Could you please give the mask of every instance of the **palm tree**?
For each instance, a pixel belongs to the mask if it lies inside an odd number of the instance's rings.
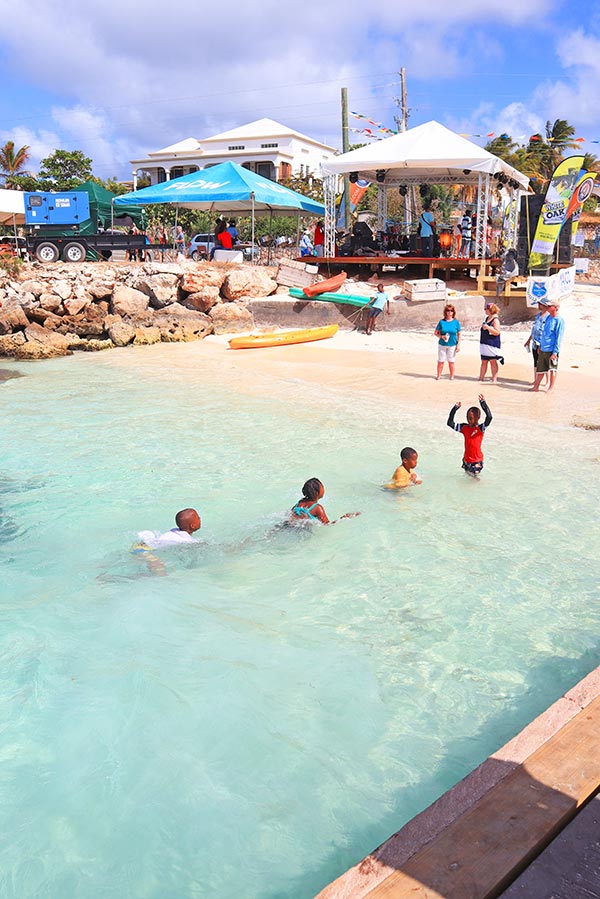
[[[546,122],[546,140],[550,151],[547,155],[550,166],[549,177],[564,157],[566,149],[579,149],[579,144],[574,140],[575,128],[569,124],[566,120],[556,119],[553,124],[549,121]]]
[[[29,146],[25,145],[15,152],[15,146],[13,141],[8,141],[4,146],[0,147],[0,177],[5,179],[11,176],[19,173],[26,174],[24,167],[31,156]]]

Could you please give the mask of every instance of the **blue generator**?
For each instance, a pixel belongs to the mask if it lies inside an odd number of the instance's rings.
[[[84,222],[90,218],[89,195],[85,192],[25,192],[25,217],[26,225],[33,226],[53,226],[57,227],[76,226]]]

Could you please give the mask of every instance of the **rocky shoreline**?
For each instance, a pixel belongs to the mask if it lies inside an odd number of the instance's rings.
[[[21,360],[36,360],[68,355],[75,351],[95,351],[127,346],[202,339],[209,334],[222,334],[253,330],[254,319],[249,307],[251,300],[273,294],[277,290],[276,269],[255,266],[212,263],[163,263],[125,264],[93,263],[44,265],[35,262],[24,265],[16,277],[0,268],[0,356]]]

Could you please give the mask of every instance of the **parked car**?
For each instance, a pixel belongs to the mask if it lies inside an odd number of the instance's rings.
[[[214,241],[214,234],[210,233],[201,233],[195,235],[190,241],[188,249],[188,256],[192,258],[195,261],[202,259],[208,258],[215,244]]]
[[[202,233],[194,235],[191,240],[188,247],[187,255],[195,261],[208,258],[212,250],[215,245],[214,234],[210,233]],[[242,252],[246,260],[250,260],[259,256],[259,248],[255,243],[253,247],[250,243],[240,242],[239,246],[232,249],[238,249]]]

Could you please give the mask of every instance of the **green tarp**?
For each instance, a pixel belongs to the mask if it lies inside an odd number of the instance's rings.
[[[94,181],[88,181],[75,187],[74,191],[85,192],[89,195],[90,211],[90,219],[82,223],[79,230],[81,234],[89,234],[96,233],[98,224],[105,229],[111,228],[111,209],[112,201],[116,195],[104,188]],[[122,218],[128,216],[140,228],[145,228],[145,218],[144,211],[140,206],[128,205],[122,205],[114,207],[114,219],[115,227],[123,227]]]

